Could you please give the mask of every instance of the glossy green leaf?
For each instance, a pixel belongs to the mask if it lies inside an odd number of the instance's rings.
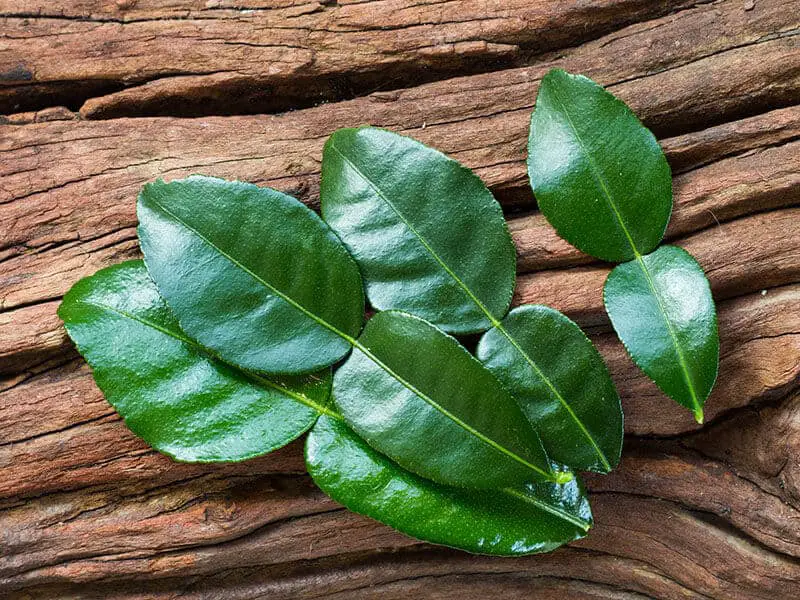
[[[713,386],[717,375],[719,358],[719,343],[716,313],[708,281],[696,260],[683,249],[673,246],[662,246],[654,252],[618,266],[609,274],[604,287],[604,302],[614,328],[634,361],[667,395],[692,411],[700,424],[703,420],[703,405]]]
[[[493,327],[494,349],[506,341],[504,357],[497,360],[509,361],[506,376],[517,378],[525,409],[535,420],[550,414],[547,425],[532,421],[543,436],[546,427],[556,427],[551,436],[558,454],[573,461],[576,467],[607,472],[618,460],[621,437],[621,417],[618,397],[599,356],[591,362],[595,369],[589,382],[594,386],[583,390],[574,378],[579,366],[597,355],[583,334],[572,324],[577,341],[567,347],[578,355],[559,354],[561,364],[552,363],[552,348],[542,339],[543,353],[525,352],[501,322],[508,307],[505,291],[513,289],[513,252],[499,206],[478,179],[457,163],[411,139],[374,128],[340,130],[329,139],[323,159],[322,214],[349,246],[364,274],[370,299],[380,307],[390,306],[441,323],[444,315],[463,315],[465,311],[479,316],[479,328]],[[487,278],[474,274],[496,270],[502,275],[502,284],[493,284],[505,300],[490,311],[481,297],[493,297]],[[474,197],[459,190],[461,181],[474,183]],[[554,386],[568,388],[575,397],[565,399],[559,396]],[[452,199],[453,208],[443,209],[442,204],[431,199]],[[571,413],[573,402],[579,407],[579,417]],[[562,316],[560,322],[566,331],[569,320]],[[445,320],[450,331],[460,331]],[[563,436],[574,428],[577,435]],[[562,408],[555,413],[554,401]],[[552,310],[553,322],[559,314]],[[514,335],[525,336],[520,329]]]
[[[377,313],[367,324],[352,354],[334,376],[333,397],[341,413],[350,426],[373,447],[414,473],[448,485],[476,488],[493,488],[522,483],[534,479],[555,478],[538,436],[514,400],[491,373],[453,338],[418,317],[395,311]]]
[[[449,332],[466,333],[484,330],[507,313],[513,291],[516,271],[515,250],[499,205],[478,177],[457,162],[415,140],[381,129],[365,127],[337,130],[326,143],[323,155],[321,197],[323,216],[348,247],[361,268],[371,304],[379,310],[399,309],[415,314]]]
[[[623,418],[620,400],[603,360],[593,345],[576,324],[559,312],[549,307],[527,305],[512,310],[499,326],[485,333],[478,345],[477,356],[497,377],[514,396],[539,434],[547,453],[552,459],[578,469],[604,473],[610,471],[619,461],[623,437]]]
[[[503,490],[464,490],[440,485],[406,471],[368,446],[340,421],[324,415],[315,425],[306,441],[306,461],[309,472],[318,486],[335,500],[356,512],[373,518],[416,538],[476,553],[511,556],[550,551],[567,542],[584,537],[593,522],[587,497],[577,478],[563,485],[548,483],[529,484]]]
[[[238,461],[269,452],[293,440],[309,428],[324,409],[330,390],[330,372],[319,375],[271,380],[237,371],[215,359],[182,331],[149,278],[142,262],[137,260],[110,267],[78,282],[66,295],[58,311],[70,336],[92,367],[95,380],[107,399],[123,417],[129,428],[157,450],[178,460],[191,462]]]
[[[662,239],[672,209],[672,192],[670,168],[656,139],[625,104],[590,79],[553,69],[542,80],[531,121],[528,163],[529,176],[541,211],[562,237],[584,252],[601,259],[615,262],[631,260],[638,254],[651,252]]]
[[[168,183],[160,181],[146,185],[140,194],[138,208],[140,241],[149,273],[187,333],[231,363],[250,370],[274,373],[302,373],[328,366],[344,356],[351,349],[347,337],[357,335],[363,320],[364,305],[362,284],[358,268],[337,237],[317,215],[295,199],[274,190],[240,182],[197,176]]]

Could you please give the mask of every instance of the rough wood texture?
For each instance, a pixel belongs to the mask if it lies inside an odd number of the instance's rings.
[[[559,1],[363,0],[359,1],[261,0],[75,0],[63,2],[0,0],[0,112],[0,226],[0,596],[12,598],[538,598],[800,598],[800,103],[800,22],[795,1],[777,0],[703,2],[624,0]],[[339,508],[314,488],[304,471],[300,443],[240,465],[179,465],[154,452],[127,430],[94,385],[89,370],[72,349],[55,314],[61,296],[75,280],[107,265],[136,255],[134,198],[144,181],[201,172],[278,187],[316,206],[321,145],[331,130],[366,122],[390,127],[429,142],[476,169],[504,204],[520,260],[516,302],[552,303],[586,326],[605,358],[624,400],[627,436],[621,468],[610,475],[587,477],[597,524],[589,538],[546,556],[501,560],[430,547]],[[599,292],[608,269],[561,241],[538,213],[523,170],[527,122],[541,76],[553,65],[587,73],[625,99],[660,137],[674,171],[675,207],[667,238],[693,252],[708,272],[719,309],[722,357],[718,384],[707,404],[707,424],[701,428],[635,368],[608,327]]]
[[[468,0],[409,3],[392,0],[372,2],[341,2],[294,1],[285,3],[252,2],[185,2],[180,6],[161,6],[157,3],[87,3],[57,10],[45,3],[20,10],[6,2],[0,3],[0,15],[7,15],[8,45],[0,70],[7,85],[0,89],[0,107],[30,104],[38,96],[56,96],[82,85],[101,90],[113,90],[129,84],[135,87],[87,100],[80,111],[93,119],[131,113],[172,114],[178,105],[184,114],[242,110],[287,108],[321,99],[341,99],[341,94],[396,85],[401,79],[440,78],[449,74],[486,70],[488,64],[514,66],[531,53],[572,45],[623,25],[693,4],[689,1],[599,0],[578,4],[564,0],[533,3],[526,0],[509,0],[499,3]],[[68,39],[67,50],[50,38]],[[180,54],[173,51],[176,41],[181,44]]]

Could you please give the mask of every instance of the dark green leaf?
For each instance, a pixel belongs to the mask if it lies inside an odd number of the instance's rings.
[[[319,487],[337,501],[354,511],[374,518],[418,539],[477,553],[500,555],[519,555],[549,551],[567,542],[584,537],[593,522],[587,497],[578,479],[562,485],[548,483],[528,484],[500,491],[478,491],[457,489],[437,484],[406,471],[372,449],[339,421],[323,415],[307,437],[306,460],[309,472]]]
[[[330,365],[349,352],[348,336],[357,336],[363,321],[363,292],[359,269],[331,229],[314,213],[294,199],[277,191],[244,183],[196,176],[169,183],[159,181],[145,186],[138,200],[139,234],[148,270],[185,332],[233,364],[251,370],[275,373],[301,373]]]
[[[604,287],[604,302],[614,328],[636,364],[669,396],[682,405],[692,410],[699,424],[704,420],[702,407],[714,384],[718,370],[719,348],[716,313],[708,282],[701,268],[692,256],[683,249],[672,246],[662,246],[654,252],[618,266],[609,274]]]
[[[620,403],[601,360],[581,332],[564,317],[559,321],[555,310],[549,315],[576,335],[576,342],[567,347],[578,355],[559,354],[562,365],[552,364],[552,346],[541,340],[542,353],[528,352],[508,341],[513,339],[501,321],[508,306],[507,298],[513,286],[513,253],[500,208],[480,181],[463,166],[413,140],[375,128],[339,130],[329,140],[323,157],[322,213],[352,251],[364,274],[370,299],[380,308],[393,307],[445,324],[450,331],[462,331],[446,319],[473,313],[478,319],[478,329],[494,325],[495,350],[506,339],[505,355],[498,360],[511,362],[505,372],[510,377],[516,366],[517,392],[521,392],[527,412],[538,419],[550,414],[547,426],[534,422],[543,436],[545,427],[554,427],[552,438],[561,461],[578,467],[607,472],[618,459],[621,440]],[[581,391],[582,374],[568,365],[582,365],[592,361],[591,387]],[[576,396],[567,400],[552,395],[554,383],[542,377],[553,377]],[[503,297],[491,311],[482,298]],[[486,272],[502,276],[502,283],[491,284]],[[451,199],[453,205],[444,205],[431,199]],[[573,401],[581,416],[571,415]],[[462,190],[466,185],[475,190],[470,195]],[[572,437],[564,437],[565,431],[576,430]],[[591,433],[585,429],[587,419],[591,424]]]
[[[602,358],[577,325],[558,311],[545,306],[525,306],[513,309],[500,325],[484,334],[478,346],[477,356],[498,378],[514,396],[539,434],[547,453],[552,459],[578,469],[607,473],[618,463],[623,439],[623,417],[619,398]]]
[[[653,250],[662,239],[672,208],[671,176],[669,166],[655,138],[626,105],[590,79],[553,69],[542,80],[531,122],[528,163],[529,176],[541,211],[562,237],[582,251],[601,259],[611,261],[625,261]]]
[[[324,409],[330,389],[330,373],[300,378],[267,379],[238,372],[213,358],[181,330],[148,276],[142,261],[130,261],[100,271],[91,277],[79,281],[66,295],[58,311],[68,332],[93,369],[95,379],[108,400],[124,418],[129,428],[156,449],[178,460],[195,462],[237,461],[269,452],[293,440],[309,428]]]
[[[372,446],[414,473],[448,485],[476,488],[496,488],[544,478],[555,479],[538,437],[514,400],[491,373],[454,339],[418,317],[394,311],[377,314],[368,322],[352,354],[334,376],[333,397],[347,423]]]
[[[341,237],[362,269],[370,302],[379,310],[400,309],[417,315],[450,332],[465,333],[485,330],[506,314],[513,292],[516,266],[515,251],[499,205],[478,177],[454,160],[412,139],[380,128],[339,129],[327,141],[323,155],[321,196],[323,217]]]

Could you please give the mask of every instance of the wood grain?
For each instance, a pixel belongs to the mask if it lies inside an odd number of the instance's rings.
[[[657,1],[401,0],[74,0],[63,2],[0,0],[0,160],[0,597],[16,599],[396,598],[765,599],[800,598],[800,193],[800,17],[792,0]],[[503,204],[518,252],[517,302],[548,303],[567,312],[588,330],[608,365],[624,403],[626,439],[621,466],[608,476],[587,476],[596,523],[588,538],[548,555],[511,559],[480,557],[422,544],[336,505],[315,488],[304,471],[301,440],[267,456],[235,465],[178,464],[154,452],[128,430],[94,385],[89,369],[74,352],[55,313],[61,296],[76,280],[104,266],[138,255],[134,201],[143,182],[200,172],[277,187],[317,207],[320,149],[330,131],[367,122],[419,137],[475,169]],[[658,135],[673,169],[675,208],[666,239],[694,253],[709,275],[718,305],[721,341],[720,373],[702,428],[636,369],[611,331],[601,306],[601,287],[609,268],[566,245],[537,211],[524,168],[528,121],[541,77],[553,66],[588,74],[622,97]]]
[[[401,88],[403,81],[415,81],[519,65],[529,54],[575,45],[632,22],[656,17],[694,3],[686,0],[592,0],[588,2],[507,0],[502,3],[472,0],[407,3],[396,0],[333,3],[312,1],[283,3],[184,2],[179,6],[154,3],[75,3],[59,10],[48,3],[31,3],[21,11],[18,3],[6,1],[0,5],[0,17],[5,16],[7,39],[0,61],[0,111],[52,98],[80,97],[80,89],[112,93],[88,99],[80,110],[84,117],[98,118],[136,114],[173,114],[177,106],[182,114],[228,114],[232,111],[264,112],[333,99],[370,89]],[[179,53],[172,51],[176,42],[182,46]]]

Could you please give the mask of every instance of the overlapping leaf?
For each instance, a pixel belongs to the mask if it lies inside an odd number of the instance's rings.
[[[562,544],[585,536],[593,521],[587,496],[577,478],[563,485],[548,483],[528,484],[496,491],[463,490],[440,485],[404,470],[371,448],[337,419],[323,415],[313,428],[306,441],[306,463],[310,474],[319,487],[334,499],[354,511],[374,518],[416,538],[476,553],[511,556],[550,551]]]
[[[466,487],[488,487],[497,481],[505,485],[538,476],[553,477],[539,438],[493,377],[446,335],[423,322],[426,339],[403,339],[398,331],[384,331],[379,337],[383,345],[377,351],[370,346],[379,343],[369,335],[389,320],[379,315],[358,341],[349,332],[357,333],[356,318],[346,316],[347,331],[340,326],[344,318],[334,309],[338,302],[352,311],[362,298],[350,289],[343,297],[338,282],[353,283],[348,271],[356,265],[338,255],[345,250],[314,214],[294,200],[270,191],[265,196],[254,186],[196,177],[181,181],[147,186],[141,195],[139,211],[143,250],[150,274],[183,325],[226,360],[252,368],[295,372],[326,361],[339,353],[324,353],[332,335],[356,351],[336,376],[340,382],[358,365],[360,372],[345,386],[338,386],[343,413],[356,430],[402,465],[444,483],[458,483]],[[437,390],[424,389],[422,395],[410,391],[419,382],[389,350],[426,342],[435,346],[426,352],[428,364],[457,365],[451,374],[445,369],[436,374]],[[431,433],[440,429],[460,434],[460,443],[439,445],[434,454],[413,443],[412,431]],[[414,408],[404,412],[406,430],[390,427],[387,405],[396,399],[385,394],[406,389]],[[469,416],[465,425],[453,411],[464,396],[477,403],[468,409],[476,413],[486,397],[495,399],[500,409]],[[275,231],[309,239],[275,248],[264,245],[280,237]],[[280,329],[279,344],[264,335]],[[193,210],[211,211],[218,208],[206,217],[196,215]],[[337,265],[345,269],[344,274],[328,273]],[[332,262],[324,266],[315,253]],[[385,387],[377,394],[379,379]],[[270,218],[271,227],[260,220]],[[412,352],[425,352],[419,345]],[[444,348],[451,356],[440,356]],[[320,354],[326,358],[310,360]]]
[[[604,302],[614,327],[634,361],[669,396],[692,411],[699,423],[703,423],[703,405],[714,384],[718,372],[719,342],[715,308],[708,282],[701,268],[689,253],[675,246],[663,246],[652,253],[615,267],[609,275],[604,287]]]
[[[370,302],[377,310],[397,309],[411,312],[452,333],[469,333],[485,330],[506,313],[512,296],[516,271],[515,250],[500,208],[489,191],[477,176],[454,160],[410,138],[377,128],[364,127],[337,130],[326,143],[323,155],[321,197],[323,217],[340,236],[362,269]]]
[[[350,350],[349,336],[357,335],[363,321],[364,304],[362,283],[358,268],[339,240],[316,214],[295,199],[274,190],[240,182],[195,176],[170,183],[159,181],[146,185],[139,196],[138,210],[140,241],[149,273],[186,332],[226,360],[246,369],[272,373],[304,373],[333,364]]]
[[[530,323],[538,329],[531,335],[522,327],[508,328],[505,318],[513,282],[514,260],[508,249],[511,244],[499,205],[471,172],[440,153],[406,137],[371,127],[336,132],[328,142],[323,158],[323,182],[321,197],[324,217],[344,240],[362,269],[368,290],[379,289],[380,303],[427,318],[431,316],[439,323],[467,314],[483,315],[476,323],[483,329],[492,326],[483,347],[502,354],[491,366],[509,387],[541,435],[549,453],[576,468],[606,472],[618,461],[622,438],[620,403],[604,365],[577,327],[566,319]],[[556,362],[552,360],[553,346],[545,336],[556,329],[573,341]],[[508,371],[518,368],[527,382],[514,385]],[[493,284],[480,274],[497,270],[502,282]],[[425,269],[409,276],[412,266],[425,264]],[[557,432],[544,431],[557,422]],[[551,417],[546,424],[540,421],[545,414]],[[517,323],[517,315],[508,322]]]
[[[298,437],[314,423],[330,392],[330,372],[303,377],[272,379],[246,374],[224,365],[186,336],[158,294],[141,261],[137,260],[110,267],[78,282],[66,295],[58,311],[71,337],[92,368],[95,380],[107,399],[124,418],[129,428],[157,450],[179,460],[192,462],[237,461],[269,452]]]
[[[623,435],[623,421],[619,398],[602,358],[580,328],[560,312],[545,306],[523,306],[513,310],[503,320],[500,328],[494,328],[484,335],[477,348],[477,356],[498,378],[520,403],[530,422],[536,424],[545,448],[552,459],[580,469],[606,473],[619,462]]]
[[[495,488],[555,477],[539,438],[514,400],[492,375],[454,339],[421,319],[402,312],[388,311],[376,314],[367,324],[351,356],[335,374],[333,395],[335,402],[348,424],[372,446],[412,472],[444,484],[473,488]]]

